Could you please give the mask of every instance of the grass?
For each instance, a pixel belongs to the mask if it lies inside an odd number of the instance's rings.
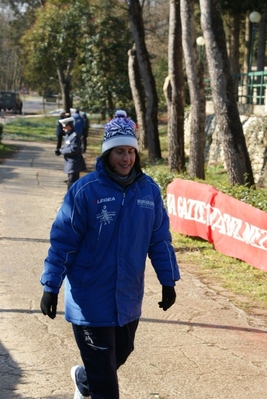
[[[225,185],[229,184],[228,183],[228,178],[225,169],[223,165],[215,165],[211,168],[209,168],[205,170],[205,174],[206,180],[210,182],[209,184],[214,185],[216,185],[214,183],[220,182],[220,184]]]
[[[216,251],[211,244],[199,238],[188,237],[172,231],[173,239],[173,243],[177,253],[177,259],[180,264],[181,272],[185,271],[197,275],[204,283],[228,297],[241,308],[252,314],[257,314],[262,315],[267,314],[267,274],[241,261],[224,255]],[[56,117],[42,117],[38,118],[29,118],[25,119],[19,118],[13,122],[8,123],[4,125],[4,138],[9,139],[39,141],[45,140],[56,141],[55,133]],[[160,136],[162,155],[163,159],[152,165],[148,165],[148,158],[146,150],[141,155],[141,159],[146,173],[151,174],[153,178],[157,179],[157,174],[164,180],[164,184],[176,176],[169,173],[167,166],[167,147],[166,126],[160,128]],[[227,176],[222,164],[206,170],[206,183],[215,186],[215,183],[227,184]],[[93,165],[95,157],[100,154],[102,133],[93,132],[88,139],[88,149],[87,158],[89,152],[88,164]],[[0,160],[11,155],[15,147],[11,145],[6,145],[0,144]]]
[[[55,133],[58,116],[37,116],[35,117],[26,117],[28,118],[20,117],[9,121],[4,124],[3,131],[3,135],[5,139],[10,140],[42,141],[56,141],[56,137]],[[90,118],[90,122],[93,123],[98,119],[96,114],[94,118]]]
[[[38,141],[44,141],[42,140],[56,141],[55,131],[56,127],[57,117],[51,116],[43,116],[45,117],[23,118],[18,118],[11,122],[7,122],[4,126],[3,133],[5,138],[9,140],[15,140]]]
[[[0,162],[4,159],[13,155],[16,150],[16,147],[12,145],[5,145],[1,143],[0,144]]]

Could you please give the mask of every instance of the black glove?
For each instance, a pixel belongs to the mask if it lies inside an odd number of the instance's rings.
[[[41,300],[40,307],[44,315],[48,315],[51,319],[54,319],[56,316],[57,305],[58,299],[58,294],[50,293],[52,292],[47,292],[45,291]]]
[[[175,289],[173,286],[164,286],[163,284],[162,289],[162,301],[160,302],[158,302],[160,308],[161,308],[165,311],[171,307],[175,302],[176,298],[176,294]]]
[[[55,155],[59,156],[60,154],[61,156],[61,153],[59,149],[56,149],[55,151]]]

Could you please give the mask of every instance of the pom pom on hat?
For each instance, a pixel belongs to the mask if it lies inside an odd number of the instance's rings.
[[[123,110],[119,110],[115,112],[115,117],[107,123],[105,127],[105,131],[102,144],[102,153],[103,153],[115,147],[120,146],[129,146],[134,147],[138,152],[138,141],[135,132],[135,123],[131,119],[127,117],[127,113]]]
[[[123,110],[117,110],[115,114],[115,117],[127,117],[127,113]]]
[[[73,124],[74,120],[74,118],[72,117],[67,117],[69,118],[61,119],[59,121],[62,125],[64,127],[70,124]]]

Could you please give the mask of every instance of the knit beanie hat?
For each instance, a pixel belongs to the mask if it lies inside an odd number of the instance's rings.
[[[106,152],[106,151],[118,146],[129,146],[134,147],[138,152],[138,141],[135,132],[135,123],[129,118],[127,116],[126,112],[122,110],[119,110],[115,112],[115,117],[107,123],[105,127],[105,131],[102,143],[102,153]]]

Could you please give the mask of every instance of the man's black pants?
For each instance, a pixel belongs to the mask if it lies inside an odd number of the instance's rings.
[[[76,377],[76,382],[79,390],[82,395],[87,396],[91,395],[92,399],[119,399],[119,392],[117,370],[126,360],[130,354],[134,349],[134,343],[135,333],[138,326],[139,320],[136,320],[121,327],[90,327],[73,325],[74,334],[85,368],[82,368]]]

